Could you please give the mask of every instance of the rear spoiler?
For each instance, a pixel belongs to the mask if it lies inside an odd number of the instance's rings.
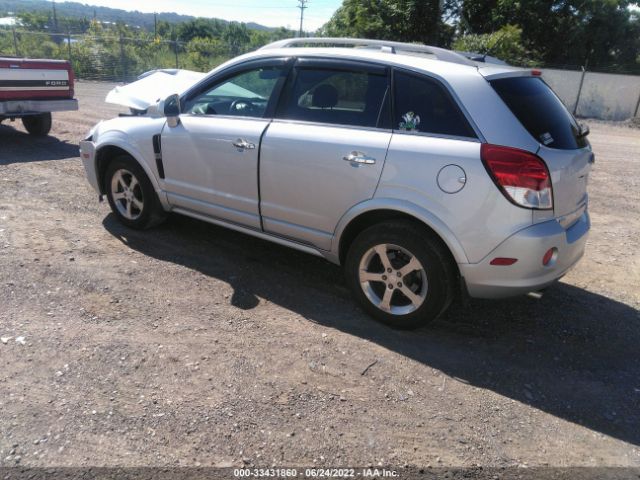
[[[515,67],[507,65],[478,65],[478,72],[488,81],[504,78],[521,77],[539,77],[542,75],[542,71],[538,69]]]
[[[487,54],[483,54],[470,52],[460,51],[454,51],[457,53],[472,61],[477,62],[489,64],[502,65],[507,66],[508,63],[496,57],[491,56]]]

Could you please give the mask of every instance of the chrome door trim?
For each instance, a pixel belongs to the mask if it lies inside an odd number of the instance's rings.
[[[298,120],[279,118],[272,119],[272,123],[278,123],[285,124],[313,126],[326,127],[333,127],[345,129],[363,130],[387,133],[393,133],[393,130],[389,128],[369,127],[353,125],[330,123],[314,122],[310,121]]]
[[[418,136],[434,138],[450,139],[453,140],[468,141],[474,143],[487,143],[478,138],[462,136],[435,133],[414,131],[395,130],[394,128],[393,133],[395,135],[403,135]]]

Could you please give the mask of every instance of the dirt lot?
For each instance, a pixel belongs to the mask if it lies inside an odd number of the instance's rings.
[[[540,300],[526,297],[497,302],[477,301],[456,308],[430,328],[414,332],[396,332],[371,322],[351,300],[338,268],[320,259],[190,219],[173,217],[160,228],[144,234],[123,229],[86,183],[76,143],[98,119],[112,117],[118,110],[103,104],[108,85],[81,83],[77,89],[82,111],[55,115],[52,137],[33,140],[18,126],[0,126],[0,338],[0,466],[280,465],[559,466],[640,465],[640,130],[592,122],[591,139],[598,159],[591,182],[593,228],[584,261]]]

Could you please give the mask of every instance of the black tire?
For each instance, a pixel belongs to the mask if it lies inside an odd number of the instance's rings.
[[[135,229],[147,229],[162,223],[166,217],[166,213],[162,207],[151,182],[142,168],[131,156],[123,155],[115,158],[108,164],[104,178],[104,190],[107,195],[108,201],[112,210],[120,222],[128,227]],[[124,199],[114,199],[112,184],[116,175],[122,175],[125,181],[130,181],[133,176],[137,181],[137,185],[130,191],[130,195],[143,205],[141,209]],[[132,218],[127,218],[127,210],[126,206],[128,203],[132,204],[131,209]],[[128,172],[126,175],[121,172]],[[119,187],[122,191],[124,188]]]
[[[22,118],[22,122],[25,128],[29,134],[36,136],[46,136],[50,132],[52,125],[52,118],[51,113],[42,113],[42,114],[26,116]]]
[[[449,307],[454,297],[457,274],[456,267],[442,242],[426,229],[411,221],[398,220],[375,225],[361,232],[352,243],[347,253],[344,269],[347,283],[364,310],[376,320],[397,329],[413,329],[421,327],[436,319]],[[379,257],[370,257],[371,249],[378,245],[394,245],[402,248],[405,252],[395,250],[391,262],[398,262],[399,266],[393,266],[398,269],[403,266],[401,257],[410,258],[407,253],[416,258],[423,267],[423,273],[416,273],[412,288],[422,289],[422,276],[426,275],[427,284],[419,307],[403,306],[403,302],[411,302],[409,298],[402,293],[392,293],[392,308],[416,308],[407,314],[402,312],[391,313],[380,308],[370,300],[370,295],[379,300],[386,293],[385,289],[401,285],[408,277],[397,278],[397,269],[389,278],[388,282],[370,282],[363,285],[360,281],[360,264],[368,258],[373,258],[373,262],[382,261]],[[393,306],[394,300],[400,306]]]

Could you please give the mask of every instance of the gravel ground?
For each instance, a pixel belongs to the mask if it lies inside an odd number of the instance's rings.
[[[77,150],[78,141],[98,119],[114,116],[118,110],[103,103],[109,84],[78,83],[81,111],[55,115],[52,136],[40,140],[27,136],[19,123],[0,127],[0,466],[216,466],[269,465],[514,466],[640,466],[640,180],[640,130],[593,122],[591,138],[597,157],[590,188],[593,228],[584,260],[541,299],[525,297],[501,301],[472,301],[451,310],[445,318],[418,332],[397,332],[371,322],[351,300],[338,268],[317,258],[207,224],[176,216],[154,231],[139,233],[122,228],[87,184]]]

